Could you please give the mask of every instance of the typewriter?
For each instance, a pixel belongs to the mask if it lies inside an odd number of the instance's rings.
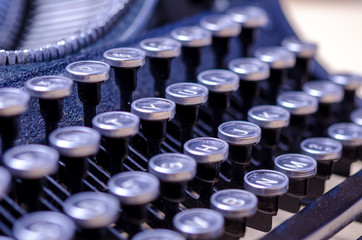
[[[0,198],[0,239],[136,239],[329,239],[340,231],[361,231],[362,197],[361,149],[362,143],[361,76],[347,73],[330,75],[314,59],[317,48],[315,44],[298,39],[283,14],[277,0],[204,1],[182,1],[124,0],[34,1],[1,1],[1,46],[4,50],[0,50],[0,133],[1,137]],[[339,184],[329,187],[330,178],[342,179]]]

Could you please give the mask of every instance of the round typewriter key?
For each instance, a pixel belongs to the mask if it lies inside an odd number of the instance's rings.
[[[351,121],[361,126],[362,126],[362,108],[360,108],[355,110],[351,113],[350,117]]]
[[[72,193],[80,192],[83,189],[82,180],[85,175],[88,166],[87,157],[94,155],[98,152],[99,148],[100,140],[100,134],[95,130],[87,127],[75,126],[73,127],[67,127],[58,129],[52,132],[49,137],[49,142],[51,147],[55,148],[59,152],[61,156],[61,160],[66,166],[66,177],[68,181],[68,186]]]
[[[233,20],[241,25],[243,29],[240,35],[240,40],[242,45],[242,49],[241,56],[248,57],[252,55],[251,45],[257,41],[259,29],[266,26],[268,22],[268,16],[266,12],[261,8],[253,6],[246,6],[242,7],[235,7],[229,10],[227,14],[232,17]]]
[[[146,54],[149,58],[150,68],[151,73],[155,80],[154,85],[155,97],[164,97],[165,93],[166,81],[170,76],[171,66],[171,62],[173,58],[178,57],[181,53],[181,45],[178,41],[168,38],[151,38],[143,40],[140,44],[140,47],[144,50]]]
[[[10,188],[11,184],[11,175],[8,170],[0,166],[0,201],[4,195],[6,195]]]
[[[127,221],[130,220],[135,223],[141,223],[145,220],[147,211],[146,210],[146,205],[151,202],[157,199],[159,192],[159,181],[156,177],[149,173],[135,171],[133,172],[125,172],[114,175],[109,181],[108,184],[109,191],[119,199],[121,203],[122,209],[124,213],[124,217]]]
[[[69,240],[73,239],[76,229],[76,227],[72,220],[63,214],[57,212],[43,211],[29,213],[23,216],[14,222],[13,229],[13,234],[16,239],[21,240],[37,240],[41,239],[54,240]]]
[[[105,51],[103,55],[104,61],[111,66],[114,71],[115,82],[119,88],[121,97],[120,102],[120,109],[124,111],[130,111],[130,106],[132,102],[132,94],[135,90],[137,86],[137,72],[145,63],[145,52],[139,49],[135,48],[116,48]]]
[[[359,108],[362,108],[362,86],[358,88],[357,88],[355,92],[354,103],[355,101],[355,106]]]
[[[4,152],[8,149],[12,147],[18,133],[18,117],[27,110],[30,97],[27,93],[19,89],[13,88],[1,88],[0,91],[0,135],[2,139],[1,144],[2,142],[2,152]]]
[[[242,100],[241,111],[243,114],[243,118],[246,119],[247,117],[247,111],[253,106],[255,98],[259,96],[259,82],[268,79],[270,74],[269,66],[265,63],[256,58],[237,58],[230,61],[228,65],[229,69],[239,75],[240,80],[239,95]]]
[[[225,222],[225,234],[230,236],[239,238],[244,236],[246,227],[246,219],[252,216],[256,213],[258,200],[256,196],[253,194],[244,190],[234,189],[228,189],[219,191],[213,194],[210,199],[210,205],[212,209],[220,213],[224,216]]]
[[[48,139],[49,134],[57,128],[58,123],[62,117],[63,108],[62,99],[69,96],[72,92],[73,82],[71,79],[65,77],[59,76],[42,76],[40,77],[36,77],[31,79],[26,82],[26,88],[31,97],[39,99],[40,112],[42,116],[45,121],[45,125],[46,139]]]
[[[244,178],[244,186],[246,190],[257,195],[258,199],[258,210],[267,213],[272,214],[276,214],[278,210],[278,197],[284,194],[288,191],[288,187],[289,181],[287,176],[283,173],[272,170],[266,170],[262,169],[252,171],[246,174]]]
[[[143,232],[141,232],[135,235],[132,239],[133,240],[155,240],[159,239],[164,240],[186,240],[183,236],[176,232],[171,230],[165,229],[153,229],[151,230],[147,230]]]
[[[84,114],[84,125],[90,127],[92,118],[96,115],[96,107],[99,105],[101,97],[101,83],[109,79],[110,73],[110,66],[105,63],[97,61],[80,61],[69,64],[66,68],[66,75],[74,81],[77,82],[78,88],[78,95],[80,100],[83,104]]]
[[[141,120],[141,125],[143,134],[147,140],[147,157],[149,158],[160,153],[161,149],[161,144],[165,139],[166,131],[166,127],[167,121],[173,119],[175,112],[175,104],[173,101],[161,98],[142,98],[137,100],[132,103],[131,108],[132,113],[136,114]]]
[[[182,46],[182,58],[185,64],[186,68],[186,81],[196,82],[196,72],[197,68],[200,64],[201,50],[204,47],[211,45],[212,41],[212,37],[211,32],[198,26],[184,26],[186,27],[181,27],[174,29],[171,33],[172,37],[180,42]]]
[[[196,161],[191,157],[183,154],[175,153],[163,153],[165,154],[160,154],[153,157],[149,160],[149,172],[157,177],[160,181],[160,191],[163,198],[172,202],[179,202],[183,200],[186,196],[186,192],[187,182],[191,181],[194,177],[196,173]]]
[[[229,48],[229,42],[230,38],[239,35],[241,31],[241,27],[240,24],[234,22],[229,16],[220,14],[214,14],[202,18],[200,21],[200,25],[211,32],[213,36],[213,43],[212,45],[216,60],[216,68],[224,68],[224,57],[228,54]]]
[[[208,97],[208,89],[200,84],[190,83],[179,83],[173,84],[166,88],[166,98],[175,102],[176,106],[176,115],[175,117],[179,122],[181,126],[180,131],[180,137],[181,147],[188,140],[192,139],[194,126],[197,125],[199,112],[199,107],[207,101]]]
[[[209,92],[208,105],[212,112],[212,118],[213,135],[216,136],[218,127],[223,121],[223,115],[228,109],[230,105],[230,98],[231,94],[239,88],[239,79],[238,75],[228,70],[213,69],[201,72],[198,76],[198,82],[208,88]]]
[[[196,208],[192,209],[189,209],[179,213],[174,217],[173,222],[174,228],[188,239],[218,239],[223,235],[224,229],[224,220],[222,215],[214,210],[201,208]]]
[[[127,158],[128,154],[128,145],[130,138],[137,134],[139,129],[139,123],[140,121],[138,116],[129,112],[115,111],[112,112],[108,112],[96,115],[92,121],[93,128],[101,134],[103,139],[102,144],[104,146],[109,157],[109,170],[112,176],[113,175],[122,171],[123,169],[123,161]]]

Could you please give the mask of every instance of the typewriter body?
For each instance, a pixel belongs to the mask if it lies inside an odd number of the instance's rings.
[[[362,172],[360,168],[362,139],[361,90],[356,90],[362,82],[361,77],[353,74],[342,74],[332,77],[314,58],[316,49],[313,44],[299,41],[283,14],[277,0],[239,1],[183,1],[176,3],[141,0],[125,1],[117,0],[64,2],[0,1],[4,5],[1,30],[6,34],[0,43],[3,49],[19,48],[20,50],[0,50],[0,130],[2,142],[0,177],[0,235],[14,239],[238,239],[244,237],[248,239],[328,239],[352,223],[359,227],[358,219],[362,214]],[[325,183],[337,174],[344,177],[342,182],[325,192]],[[171,9],[179,8],[186,16],[167,15]],[[65,22],[52,29],[52,23],[66,17]],[[22,20],[21,26],[17,26],[11,16]],[[72,27],[78,24],[84,27],[74,31]],[[350,165],[359,167],[353,175]],[[251,19],[242,19],[249,14]],[[18,108],[9,110],[14,104]],[[57,33],[63,33],[61,40]],[[34,19],[32,23],[25,18]]]

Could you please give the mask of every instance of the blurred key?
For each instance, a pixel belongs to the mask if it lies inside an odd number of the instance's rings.
[[[140,47],[144,50],[146,54],[149,59],[151,73],[154,79],[154,97],[165,97],[166,81],[169,79],[171,70],[171,63],[173,58],[178,57],[181,53],[181,44],[177,41],[170,38],[149,38],[144,40],[140,43]]]
[[[135,90],[137,86],[137,73],[140,68],[145,64],[145,52],[139,49],[135,48],[113,48],[115,49],[110,49],[103,53],[103,57],[104,61],[111,66],[114,71],[114,76],[115,82],[119,88],[120,92],[120,109],[123,111],[130,111],[130,107],[133,100],[132,94]]]
[[[242,31],[239,36],[242,47],[241,56],[246,57],[251,57],[253,52],[252,45],[258,40],[259,30],[267,25],[268,21],[268,16],[266,12],[261,8],[253,6],[245,6],[241,7],[235,7],[230,9],[227,14],[231,16],[233,20],[238,23],[242,25]]]
[[[220,14],[214,14],[202,18],[200,21],[200,25],[211,32],[213,36],[212,45],[215,57],[215,67],[220,69],[224,68],[224,62],[225,58],[229,51],[229,42],[230,38],[239,35],[241,31],[241,25],[233,21],[231,17],[226,15]]]
[[[184,143],[192,138],[193,138],[193,128],[197,125],[199,113],[199,107],[207,101],[208,97],[208,89],[200,84],[190,83],[177,83],[173,84],[166,88],[166,98],[172,101],[176,104],[176,114],[175,118],[179,121],[180,125],[180,139],[181,147],[183,147]]]
[[[239,88],[239,79],[238,75],[228,70],[213,69],[201,72],[198,76],[198,82],[206,87],[209,91],[208,106],[212,113],[211,124],[213,128],[212,136],[217,136],[218,127],[223,121],[223,116],[225,112],[229,109],[230,105],[230,100],[231,94]]]
[[[143,232],[141,232],[135,235],[132,239],[133,240],[154,240],[158,239],[165,240],[185,240],[185,238],[180,234],[174,231],[166,229],[153,229],[151,230],[147,230]]]
[[[9,171],[5,168],[0,166],[0,200],[7,194],[10,189],[12,181],[11,180],[11,175]]]
[[[1,140],[2,148],[2,154],[8,149],[12,147],[16,138],[18,134],[18,117],[22,114],[27,110],[30,97],[27,93],[19,89],[13,88],[1,88],[0,91],[0,133],[2,141]]]
[[[123,164],[128,155],[128,145],[131,137],[132,137],[138,133],[140,118],[134,114],[127,112],[117,111],[113,111],[96,115],[92,121],[93,128],[101,134],[102,138],[102,144],[106,150],[109,158],[109,163],[108,169],[111,175],[121,172],[123,169]]]
[[[74,81],[77,82],[78,90],[78,94],[79,98],[83,105],[84,117],[84,125],[90,127],[92,119],[96,114],[96,108],[99,104],[101,99],[101,83],[109,79],[110,71],[110,66],[105,63],[97,61],[80,61],[69,64],[66,68],[66,75]]]
[[[181,27],[174,29],[171,33],[172,37],[180,42],[182,46],[182,58],[185,64],[186,68],[186,81],[191,82],[196,82],[196,76],[197,68],[200,64],[201,60],[201,48],[211,45],[212,41],[212,35],[209,31],[198,26],[184,26],[186,27]]]
[[[111,237],[107,229],[108,226],[113,223],[118,219],[119,215],[119,203],[118,199],[111,195],[106,193],[96,192],[83,192],[81,193],[73,194],[66,199],[63,204],[63,209],[66,214],[81,228],[81,232],[77,238],[78,239],[108,239]]]
[[[95,130],[87,127],[77,126],[67,127],[58,129],[54,131],[50,134],[49,139],[50,146],[54,148],[59,152],[61,157],[60,160],[64,163],[66,168],[65,172],[65,176],[68,188],[73,193],[83,191],[83,185],[82,181],[86,174],[88,166],[88,162],[86,158],[95,155],[98,151],[101,137],[99,133]]]
[[[357,109],[352,112],[351,111],[350,117],[351,121],[361,126],[362,126],[362,108],[359,108]]]
[[[62,213],[47,211],[40,211],[38,212],[29,213],[16,220],[13,226],[13,233],[14,237],[18,240],[38,240],[42,239],[53,240],[72,240],[75,234],[76,227],[72,220],[63,214]]]
[[[205,239],[209,240],[218,239],[223,235],[224,229],[224,221],[223,216],[219,213],[213,210],[209,209],[197,208],[189,209],[179,213],[174,217],[173,222],[174,228],[184,236],[188,239]]]
[[[257,205],[258,201],[256,196],[248,191],[236,189],[227,189],[216,192],[212,195],[210,201],[211,209],[215,210],[223,215],[225,220],[225,235],[223,239],[239,239],[244,236],[246,228],[247,219],[255,214],[257,210]]]
[[[265,63],[256,58],[238,58],[230,61],[228,65],[229,70],[234,72],[239,75],[240,82],[239,83],[239,94],[242,101],[241,108],[241,112],[243,115],[244,120],[246,120],[248,111],[254,104],[255,100],[259,95],[259,88],[260,82],[269,78],[270,73],[269,66]]]
[[[147,141],[147,158],[149,159],[153,156],[159,154],[161,151],[161,143],[165,140],[167,120],[168,121],[174,118],[175,112],[175,104],[173,101],[161,98],[142,98],[133,102],[131,108],[132,112],[140,118],[142,132]]]
[[[39,99],[40,112],[45,122],[45,126],[46,140],[48,139],[50,133],[57,128],[58,124],[62,117],[63,113],[63,106],[62,99],[68,97],[72,93],[73,81],[68,78],[60,76],[44,76],[40,77],[36,77],[31,79],[26,82],[26,88],[31,97]]]

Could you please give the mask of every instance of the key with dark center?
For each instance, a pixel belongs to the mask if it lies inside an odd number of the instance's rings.
[[[337,103],[340,103],[344,97],[344,93],[343,88],[334,83],[330,81],[324,80],[317,80],[308,82],[303,85],[303,91],[310,95],[318,98],[319,103],[318,110],[314,117],[314,122],[315,120],[314,126],[315,128],[313,132],[316,137],[322,136],[326,136],[327,127],[334,121],[333,107],[335,107]]]
[[[193,189],[201,196],[197,203],[201,207],[207,207],[209,204],[209,199],[213,192],[213,188],[215,184],[219,181],[219,176],[221,163],[227,159],[229,151],[229,145],[224,141],[216,138],[206,137],[202,137],[198,138],[195,138],[188,141],[184,144],[184,153],[187,155],[192,157],[196,160],[197,164],[196,178],[193,185],[197,189]]]
[[[290,70],[289,77],[294,81],[290,82],[293,89],[298,90],[302,90],[302,86],[309,80],[311,71],[313,70],[313,58],[315,57],[317,49],[317,45],[315,43],[303,41],[300,40],[295,37],[288,37],[283,39],[282,46],[288,50],[294,53],[296,57],[296,63],[294,67]]]
[[[224,219],[222,215],[214,210],[202,208],[194,208],[192,209],[188,209],[184,211],[179,213],[174,217],[173,221],[173,225],[175,229],[183,235],[186,239],[215,240],[220,239],[224,232]]]
[[[149,58],[150,67],[150,71],[154,79],[154,97],[165,97],[166,81],[169,79],[171,71],[171,63],[173,59],[181,54],[181,46],[180,42],[170,38],[149,38],[141,41],[140,46],[145,52],[147,57]]]
[[[138,116],[134,114],[128,112],[118,111],[112,111],[96,115],[92,121],[93,128],[101,134],[102,138],[102,146],[104,147],[109,158],[108,169],[111,175],[121,172],[123,169],[123,164],[128,155],[128,145],[131,138],[138,133],[140,120]]]
[[[133,240],[154,240],[158,239],[167,240],[186,240],[182,235],[174,231],[166,229],[150,229],[152,230],[147,230],[139,233],[135,235],[132,239]]]
[[[351,164],[359,158],[359,152],[362,145],[362,126],[358,125],[354,123],[336,123],[331,125],[328,129],[328,133],[329,137],[339,141],[343,146],[341,158],[335,163],[334,167],[333,172],[342,176],[347,177],[350,175]]]
[[[5,168],[0,166],[0,200],[9,192],[12,182],[11,175],[9,171]]]
[[[239,75],[240,82],[239,83],[239,94],[242,101],[241,108],[241,112],[245,121],[247,118],[247,113],[250,108],[254,105],[255,98],[259,97],[259,88],[260,82],[269,78],[270,74],[269,66],[265,63],[256,58],[238,58],[230,61],[228,65],[229,70],[234,72]]]
[[[261,136],[261,130],[259,126],[255,124],[249,122],[243,121],[230,121],[224,123],[219,126],[218,131],[218,138],[228,143],[229,147],[229,153],[227,163],[231,164],[231,178],[230,185],[235,188],[243,188],[243,183],[245,168],[250,165],[252,150],[252,146],[260,142]]]
[[[300,142],[306,138],[308,127],[308,118],[318,110],[318,98],[311,96],[304,92],[298,91],[288,91],[282,93],[278,95],[277,100],[277,105],[285,109],[290,112],[290,122],[289,126],[288,131],[285,132],[287,144],[289,147],[288,152],[299,152],[299,146]]]
[[[30,97],[27,93],[19,89],[13,88],[0,88],[0,131],[2,148],[1,149],[3,154],[7,149],[12,147],[16,138],[18,134],[18,117],[22,114],[27,110]]]
[[[101,99],[101,84],[109,79],[110,73],[110,67],[108,64],[98,61],[80,61],[69,64],[66,68],[66,75],[74,81],[77,82],[78,90],[78,94],[79,98],[83,105],[84,119],[84,125],[90,127],[92,119],[96,114],[96,108],[99,104]]]
[[[119,88],[120,92],[120,109],[123,111],[130,111],[130,107],[133,100],[131,99],[133,98],[132,94],[135,90],[137,86],[137,73],[140,68],[145,64],[145,52],[139,49],[135,48],[116,48],[105,51],[103,55],[104,62],[105,62],[111,66],[114,72],[114,76],[115,82]]]
[[[220,213],[224,216],[225,224],[225,234],[223,237],[223,239],[237,240],[244,236],[246,228],[247,219],[255,214],[257,210],[257,205],[258,201],[256,196],[248,191],[237,189],[225,189],[227,190],[222,190],[215,193],[211,196],[210,201],[211,209],[212,209]]]
[[[65,215],[61,213],[50,211],[39,211],[26,214],[21,217],[14,222],[13,229],[12,228],[14,237],[18,240],[37,240],[41,239],[54,240],[70,240],[74,239],[76,227],[72,220]]]
[[[146,206],[151,202],[157,199],[159,195],[159,190],[160,182],[156,177],[149,173],[137,171],[130,172],[125,172],[114,175],[108,182],[108,186],[109,192],[116,196],[119,200],[121,204],[122,211],[121,222],[125,227],[128,233],[132,236],[140,231],[140,225],[146,221],[147,217],[147,211]]]
[[[270,75],[268,79],[268,85],[267,89],[263,89],[266,93],[269,103],[274,104],[276,103],[276,99],[283,84],[287,83],[287,78],[289,69],[295,65],[296,60],[294,54],[282,47],[270,46],[272,47],[264,47],[258,48],[255,52],[254,56],[266,63],[270,65]]]
[[[252,171],[246,174],[244,178],[244,186],[246,190],[256,195],[258,199],[258,203],[257,212],[248,222],[248,226],[266,232],[270,231],[272,226],[272,216],[276,216],[278,209],[278,203],[279,197],[286,193],[288,190],[289,181],[288,177],[284,174],[278,171],[261,169]]]
[[[179,211],[178,204],[186,199],[186,192],[187,184],[195,177],[196,171],[196,161],[191,157],[184,154],[176,153],[165,153],[163,154],[159,154],[153,157],[149,160],[149,164],[148,171],[159,179],[160,183],[160,194],[163,200],[160,201],[159,205],[161,205],[159,208],[163,209],[166,215],[165,220],[166,224],[171,223],[174,215]],[[173,227],[171,226],[166,226],[167,227]]]
[[[294,213],[299,212],[301,204],[301,199],[307,195],[308,191],[308,187],[309,179],[315,175],[317,171],[317,163],[315,159],[309,156],[300,154],[289,153],[289,154],[280,155],[274,159],[274,166],[275,170],[284,173],[289,179],[289,185],[288,192],[279,199],[279,207],[284,210]]]
[[[342,144],[338,141],[331,138],[309,138],[301,142],[300,146],[301,150],[301,153],[309,156],[313,158],[317,161],[317,172],[315,176],[309,180],[309,188],[307,198],[311,199],[315,199],[319,197],[324,193],[325,181],[330,178],[333,171],[333,166],[337,160],[341,158],[342,152]],[[304,201],[309,202],[308,199]]]
[[[225,67],[224,64],[225,58],[229,51],[229,42],[231,38],[236,36],[240,34],[241,30],[241,25],[233,21],[231,17],[226,15],[220,14],[214,14],[202,18],[200,21],[200,25],[211,32],[213,36],[212,42],[212,48],[214,52],[215,58],[215,68],[221,69]]]
[[[198,121],[199,111],[200,106],[207,101],[209,92],[207,88],[199,84],[184,82],[186,83],[176,83],[171,85],[166,88],[166,98],[172,101],[176,104],[176,113],[175,118],[179,121],[180,127],[180,136],[181,150],[185,142],[193,138],[193,134],[194,126],[196,126]]]
[[[202,71],[198,76],[198,82],[206,87],[209,91],[208,106],[212,113],[211,126],[212,124],[212,135],[217,136],[218,127],[223,121],[224,113],[229,109],[230,105],[230,100],[231,94],[239,88],[239,79],[238,75],[230,71],[226,70],[216,69]]]
[[[147,141],[147,158],[149,159],[153,156],[159,154],[161,151],[161,143],[165,140],[167,120],[168,121],[174,118],[175,112],[175,103],[171,100],[160,98],[142,98],[133,102],[131,106],[131,111],[140,118],[142,132]]]
[[[111,224],[116,222],[119,216],[119,208],[120,208],[118,199],[112,195],[107,193],[97,192],[83,192],[81,193],[73,194],[66,199],[63,204],[63,209],[64,213],[68,216],[80,227],[81,231],[77,239],[95,239],[93,240],[102,239],[108,239],[111,237],[109,231],[107,231],[107,227]]]
[[[344,97],[342,101],[338,106],[338,120],[343,122],[345,121],[349,121],[349,114],[354,110],[355,104],[355,99],[356,91],[362,84],[362,76],[357,74],[349,73],[340,73],[338,74],[334,74],[329,76],[329,79],[333,82],[339,85],[344,88]]]
[[[36,211],[41,209],[41,205],[40,198],[43,193],[42,187],[43,187],[42,181],[47,176],[57,172],[58,168],[59,153],[54,149],[44,145],[34,144],[25,145],[17,146],[7,150],[3,156],[3,162],[15,179],[16,187],[14,189],[14,193],[19,204],[25,204],[24,208],[30,211]]]
[[[66,182],[69,189],[71,193],[75,193],[83,191],[83,185],[82,181],[87,173],[88,166],[87,157],[93,156],[98,152],[101,138],[100,134],[95,130],[87,127],[77,126],[72,126],[58,129],[52,132],[49,137],[49,142],[50,146],[54,148],[61,154],[60,161],[64,163],[66,168],[64,176]]]
[[[67,97],[72,93],[73,84],[72,80],[66,77],[58,76],[42,76],[33,78],[27,81],[25,85],[27,90],[31,97],[39,99],[40,112],[45,122],[45,127],[46,141],[48,138],[50,133],[57,128],[58,124],[62,117],[63,113],[63,105],[62,100]]]
[[[265,27],[268,23],[268,16],[266,12],[261,8],[253,6],[245,6],[241,7],[235,7],[228,10],[227,14],[232,17],[233,21],[234,21],[242,25],[242,31],[239,37],[241,45],[241,56],[246,57],[251,57],[253,54],[252,47],[253,43],[257,42],[259,33],[259,29]]]
[[[253,163],[254,167],[260,168],[273,169],[273,158],[278,147],[280,136],[281,129],[286,127],[289,125],[290,117],[290,113],[286,110],[280,107],[271,105],[259,105],[261,106],[256,106],[250,109],[248,113],[248,121],[257,125],[262,129],[262,137],[260,142],[261,148],[257,157],[258,161]]]
[[[171,33],[172,37],[180,42],[182,46],[182,58],[185,64],[186,68],[186,77],[185,81],[190,82],[196,82],[196,76],[197,68],[200,64],[201,60],[201,52],[202,48],[211,45],[212,41],[212,37],[211,32],[198,26],[184,26],[186,27],[181,27],[174,29]]]

